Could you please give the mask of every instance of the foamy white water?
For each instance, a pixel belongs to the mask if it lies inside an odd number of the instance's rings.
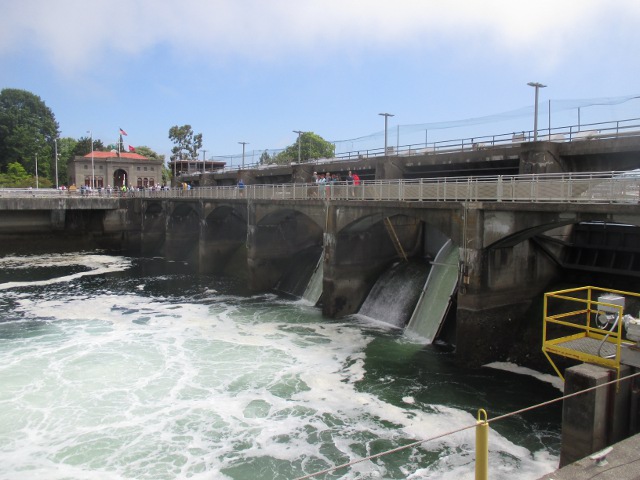
[[[544,374],[529,368],[520,366],[510,362],[491,362],[493,363],[486,364],[485,367],[493,368],[512,372],[533,377],[544,382],[548,382],[561,392],[564,392],[564,382],[560,377],[548,374]]]
[[[5,282],[0,293],[0,478],[85,479],[292,478],[475,423],[475,415],[457,405],[424,401],[433,385],[397,386],[399,402],[391,402],[385,393],[399,380],[386,375],[380,378],[368,371],[367,354],[379,334],[353,321],[333,322],[322,319],[319,311],[300,302],[287,302],[270,295],[247,298],[219,291],[215,285],[197,284],[181,290],[175,276],[131,275],[132,260],[120,257],[81,254],[64,256],[5,257],[0,263],[5,272],[15,269],[78,268],[83,275],[61,273],[46,280]],[[361,463],[326,478],[474,478],[474,432],[472,428],[390,457]],[[556,468],[557,457],[543,448],[531,451],[491,431],[491,478],[534,479]],[[386,339],[394,348],[403,349],[402,340]]]

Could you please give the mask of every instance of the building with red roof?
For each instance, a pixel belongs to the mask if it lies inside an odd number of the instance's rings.
[[[153,187],[162,184],[162,169],[163,161],[149,158],[139,154],[130,152],[102,151],[95,151],[83,156],[77,156],[69,161],[68,168],[69,182],[79,187],[83,185],[95,188],[105,188],[110,187],[119,188],[125,185],[129,187]]]

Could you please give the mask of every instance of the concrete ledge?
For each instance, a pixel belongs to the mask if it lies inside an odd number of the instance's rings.
[[[543,476],[538,480],[585,480],[589,479],[606,480],[634,480],[640,478],[640,435],[636,435],[612,445],[612,450],[606,457],[607,464],[601,466],[597,465],[596,461],[588,457],[582,459],[578,461],[547,475]]]

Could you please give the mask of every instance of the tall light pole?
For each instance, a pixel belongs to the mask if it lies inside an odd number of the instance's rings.
[[[245,159],[245,145],[249,144],[247,143],[249,142],[237,142],[242,145],[242,169],[244,169]]]
[[[203,150],[203,175],[206,171],[206,150]]]
[[[305,132],[302,131],[293,131],[293,133],[297,133],[298,135],[298,163],[301,163],[301,134]]]
[[[36,189],[40,188],[39,187],[38,172],[38,155],[36,151],[35,156],[35,173],[36,185]]]
[[[534,115],[534,141],[537,141],[537,133],[538,127],[537,129],[538,119],[538,105],[539,89],[547,86],[537,82],[530,82],[526,84],[535,88],[535,92]]]
[[[54,145],[55,165],[55,171],[56,185],[56,189],[57,191],[59,187],[58,182],[58,160],[57,143],[57,139],[54,139]]]
[[[385,120],[384,127],[384,154],[386,157],[388,153],[387,150],[387,137],[388,121],[388,117],[392,117],[395,115],[388,113],[379,113],[379,115],[384,116]]]
[[[91,163],[92,169],[91,186],[91,190],[95,189],[94,188],[95,182],[95,177],[94,158],[93,139],[92,135],[92,131],[91,130],[86,132],[90,134],[91,152]]]

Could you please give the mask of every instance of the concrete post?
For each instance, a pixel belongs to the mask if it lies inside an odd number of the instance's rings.
[[[562,443],[560,461],[560,468],[585,457],[623,439],[628,435],[630,386],[628,381],[622,381],[617,389],[614,384],[563,400]],[[565,395],[601,385],[615,379],[615,372],[606,368],[589,364],[581,364],[565,370]],[[621,377],[629,374],[630,368],[622,366]]]

